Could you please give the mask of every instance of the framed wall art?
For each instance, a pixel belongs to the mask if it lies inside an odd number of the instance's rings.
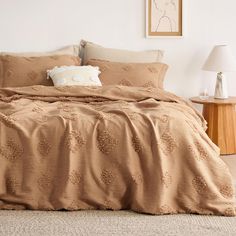
[[[146,0],[146,36],[149,37],[182,37],[183,35],[183,1],[185,0]]]

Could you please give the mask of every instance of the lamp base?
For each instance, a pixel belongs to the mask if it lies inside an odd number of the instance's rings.
[[[215,93],[214,98],[217,99],[226,99],[228,98],[227,83],[226,79],[223,73],[222,72],[218,72],[220,73],[217,73],[217,77],[215,89]]]

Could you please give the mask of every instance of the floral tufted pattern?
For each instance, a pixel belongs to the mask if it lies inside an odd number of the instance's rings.
[[[79,57],[75,56],[67,55],[43,56],[37,57],[28,57],[9,55],[0,55],[0,69],[1,67],[0,76],[0,87],[20,87],[34,85],[42,85],[53,86],[51,80],[47,80],[47,75],[46,71],[56,66],[73,65],[80,65],[80,61]]]
[[[168,66],[165,64],[156,62],[154,63],[125,63],[97,60],[92,59],[87,62],[88,65],[97,66],[101,69],[101,73],[99,77],[103,85],[120,85],[127,86],[146,87],[150,87],[163,88],[163,83],[164,79]]]
[[[127,209],[150,214],[165,214],[188,213],[216,215],[235,216],[234,201],[234,191],[231,176],[223,161],[218,157],[216,147],[208,138],[204,131],[205,123],[201,116],[179,98],[162,90],[153,88],[134,88],[127,86],[107,86],[100,88],[75,87],[69,86],[62,89],[39,86],[24,88],[9,88],[0,90],[0,193],[0,209],[70,210],[89,209],[110,209],[114,210]]]

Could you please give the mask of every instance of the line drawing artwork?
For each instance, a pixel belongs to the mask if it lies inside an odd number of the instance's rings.
[[[178,32],[178,5],[178,0],[152,0],[152,32]]]

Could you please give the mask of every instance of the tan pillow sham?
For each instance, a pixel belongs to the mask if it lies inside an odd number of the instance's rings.
[[[163,81],[168,67],[166,64],[157,62],[151,63],[126,63],[112,62],[101,60],[95,60],[91,59],[93,60],[89,60],[87,64],[90,65],[99,67],[101,73],[99,77],[103,85],[122,85],[127,86],[148,87],[154,87],[163,89]]]
[[[78,56],[79,54],[79,46],[75,45],[71,45],[54,51],[48,52],[25,52],[21,53],[9,52],[1,52],[0,55],[10,55],[15,56],[32,57],[48,56],[59,55],[67,55]]]
[[[82,40],[80,43],[80,56],[82,59],[82,63],[85,64],[91,59],[95,59],[104,60],[115,62],[132,63],[146,63],[157,62],[161,62],[163,58],[164,51],[160,50],[135,51],[123,50],[110,48],[106,48],[96,44]]]
[[[56,66],[61,66],[80,65],[80,58],[76,56],[64,55],[45,56],[39,57],[23,57],[7,55],[0,55],[0,87],[19,87],[35,85],[42,85],[51,86],[53,85],[52,81],[47,79],[47,70],[52,68]]]

